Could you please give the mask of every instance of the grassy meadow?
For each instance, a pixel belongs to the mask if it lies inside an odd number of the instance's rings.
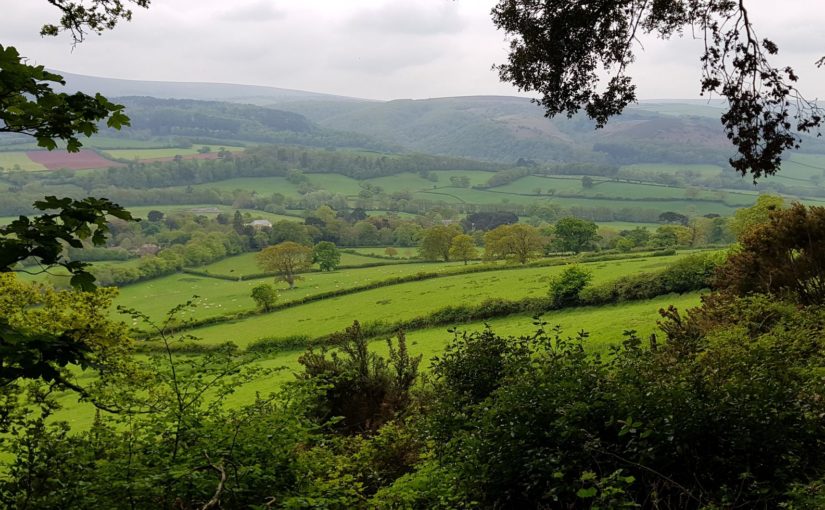
[[[477,304],[491,298],[512,299],[543,296],[547,293],[549,278],[563,270],[562,266],[494,270],[486,272],[450,275],[446,266],[444,276],[432,279],[402,283],[308,303],[236,321],[207,326],[194,330],[193,334],[212,344],[231,341],[242,347],[262,338],[304,335],[315,337],[326,335],[346,327],[354,320],[365,322],[381,321],[392,322],[414,318],[445,307],[458,304]],[[365,284],[378,268],[343,270],[349,277],[313,273],[296,289],[281,292],[281,301],[295,300],[298,292],[303,296],[323,292],[328,289]],[[660,269],[684,255],[631,259],[617,261],[582,263],[592,271],[594,283],[605,282],[627,274]],[[165,286],[163,290],[143,287],[145,293],[139,297],[132,295],[132,302],[145,300],[151,302],[154,309],[162,300],[174,305],[189,298]],[[253,305],[251,297],[241,298],[251,282],[225,282],[233,286],[232,293],[237,303],[245,302],[248,309]],[[140,284],[123,289],[124,295],[119,302],[126,300]],[[388,270],[410,270],[415,264],[388,267]],[[221,293],[221,300],[230,294]],[[317,278],[323,277],[324,285]],[[167,284],[174,287],[174,281]],[[177,282],[180,288],[185,286]]]

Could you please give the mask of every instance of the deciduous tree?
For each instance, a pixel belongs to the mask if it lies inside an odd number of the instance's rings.
[[[589,249],[598,238],[598,226],[592,221],[578,219],[573,217],[568,217],[560,219],[555,225],[553,231],[555,238],[555,243],[560,251],[571,251],[577,253]]]
[[[291,241],[286,241],[274,246],[267,247],[256,255],[256,259],[260,267],[266,271],[270,271],[277,272],[279,279],[287,283],[290,289],[294,288],[296,279],[299,279],[298,273],[311,267],[313,253],[311,248]]]
[[[465,265],[469,262],[468,261],[477,257],[477,251],[474,240],[471,236],[465,234],[461,234],[454,237],[451,242],[450,251],[450,258],[454,260],[463,260]]]
[[[251,296],[259,308],[260,308],[267,312],[271,310],[272,307],[277,300],[278,296],[277,291],[271,284],[261,284],[254,287],[251,292]]]
[[[545,240],[537,228],[525,224],[516,224],[512,225],[501,225],[484,235],[485,251],[485,258],[489,260],[500,259],[510,259],[519,263],[524,264],[531,259],[537,257],[544,248]]]
[[[775,209],[771,211],[768,222],[757,225],[746,231],[740,239],[741,249],[733,253],[719,271],[716,280],[716,286],[739,295],[745,295],[756,292],[776,295],[787,298],[805,305],[825,304],[825,208],[816,206],[807,207],[795,202],[789,209]]]
[[[461,234],[461,230],[456,226],[452,225],[448,226],[438,225],[425,230],[422,235],[419,250],[421,257],[427,260],[436,260],[441,259],[445,261],[450,261],[450,249],[453,238]]]
[[[313,263],[317,263],[322,271],[333,271],[340,265],[341,254],[334,243],[327,241],[323,241],[314,246],[313,252]]]

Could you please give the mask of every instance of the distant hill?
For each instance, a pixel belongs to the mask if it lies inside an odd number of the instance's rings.
[[[596,130],[594,124],[584,116],[545,118],[542,109],[528,99],[503,96],[474,96],[420,100],[400,100],[378,103],[354,103],[298,101],[280,107],[305,115],[322,126],[338,130],[356,132],[422,152],[506,162],[526,159],[541,162],[670,162],[725,163],[731,152],[717,117],[708,112],[715,107],[702,104],[676,103],[646,103],[629,108],[622,116],[612,119],[604,130]]]
[[[183,138],[217,144],[230,141],[303,145],[317,147],[344,147],[396,152],[401,148],[359,133],[344,132],[320,126],[298,113],[267,107],[238,103],[184,99],[163,99],[142,97],[118,97],[114,99],[125,105],[131,121],[131,127],[121,131],[107,130],[107,136],[144,139],[159,138]]]
[[[694,163],[726,165],[734,149],[725,137],[719,120],[724,104],[721,100],[662,100],[644,101],[627,109],[623,115],[612,119],[604,129],[598,130],[584,115],[546,119],[541,108],[526,98],[502,96],[475,96],[412,100],[374,101],[280,88],[225,84],[138,81],[91,77],[64,73],[68,90],[99,91],[110,97],[138,96],[125,98],[135,129],[148,136],[180,135],[331,147],[358,147],[372,150],[407,151],[476,159],[500,163],[514,163],[520,160],[541,163],[565,163],[572,162],[622,164],[641,163]],[[806,140],[803,150],[825,152],[824,141]],[[167,102],[154,102],[144,97],[164,98]]]
[[[147,96],[166,99],[188,99],[238,102],[263,105],[302,100],[323,101],[329,100],[366,102],[366,100],[319,93],[273,87],[217,83],[145,81],[86,76],[54,70],[66,79],[66,90],[70,92],[80,91],[88,93],[99,92],[107,96],[119,97],[130,96]]]

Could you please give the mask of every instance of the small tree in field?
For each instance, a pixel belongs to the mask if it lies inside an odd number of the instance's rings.
[[[396,248],[392,247],[387,247],[384,252],[386,256],[394,258],[398,255],[398,251]]]
[[[334,243],[327,241],[322,241],[315,246],[313,252],[313,262],[319,264],[320,269],[323,271],[333,271],[340,265],[341,254]]]
[[[270,284],[261,284],[254,287],[251,292],[251,296],[259,308],[263,309],[264,311],[269,312],[277,300],[278,296],[277,292],[274,286]]]
[[[465,265],[467,264],[469,260],[477,257],[477,252],[473,238],[470,235],[462,234],[453,238],[449,252],[450,258],[454,260],[463,260]]]
[[[299,272],[307,269],[311,266],[313,258],[313,252],[311,248],[291,241],[287,241],[277,245],[268,247],[258,253],[256,258],[260,267],[266,271],[273,271],[278,273],[278,278],[288,284],[290,289],[294,288],[296,280],[300,278],[298,275]]]

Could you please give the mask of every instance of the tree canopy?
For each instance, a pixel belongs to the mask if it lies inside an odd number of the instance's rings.
[[[823,112],[815,103],[806,100],[796,88],[797,76],[791,67],[773,65],[771,60],[779,51],[774,41],[757,37],[744,1],[716,0],[664,0],[660,1],[608,0],[593,2],[571,2],[567,0],[500,0],[492,12],[494,24],[510,36],[510,50],[507,63],[498,66],[501,79],[514,84],[524,91],[536,91],[542,96],[537,100],[550,117],[565,111],[569,117],[583,109],[600,127],[636,100],[636,87],[627,70],[636,58],[634,53],[640,34],[652,34],[664,39],[690,31],[703,40],[701,92],[725,98],[728,108],[721,118],[725,133],[739,153],[730,159],[732,167],[744,175],[751,174],[754,179],[777,172],[783,151],[799,146],[800,134],[817,130],[823,122]],[[604,71],[608,76],[606,86],[599,87]]]

